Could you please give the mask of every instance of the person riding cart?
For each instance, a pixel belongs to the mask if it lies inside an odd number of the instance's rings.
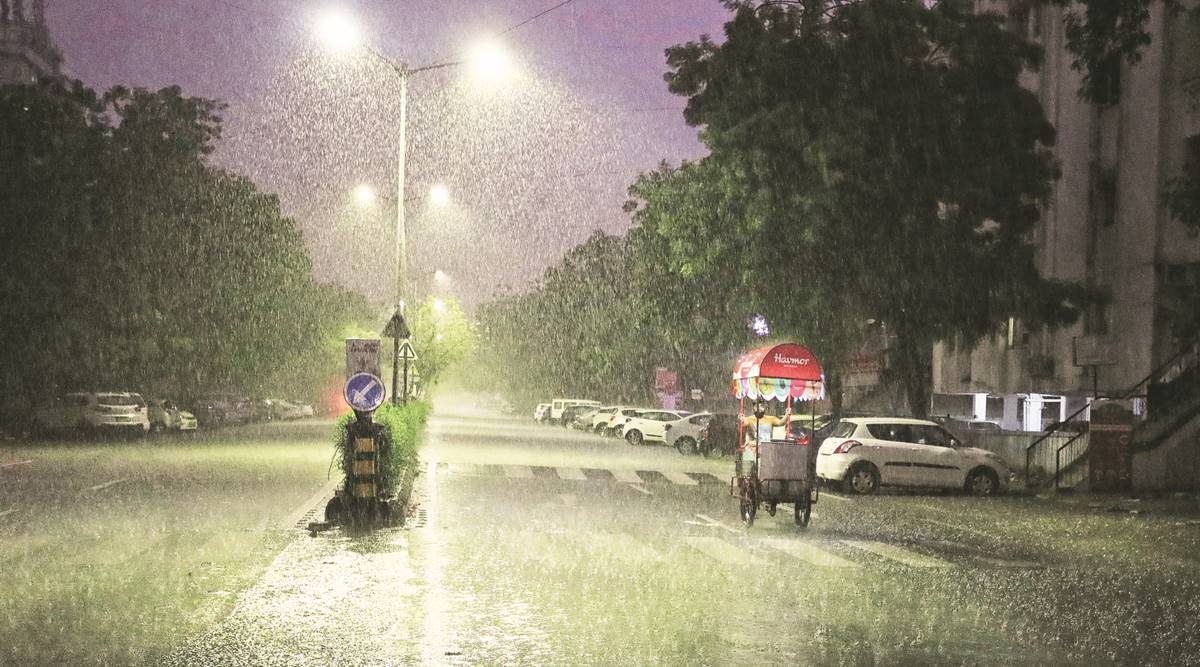
[[[790,426],[793,401],[808,401],[812,403],[815,422],[815,401],[824,398],[824,378],[820,363],[805,347],[789,343],[754,350],[741,356],[733,372],[733,395],[739,399],[740,430],[735,461],[735,476],[731,481],[730,492],[739,498],[741,517],[748,526],[752,525],[760,502],[765,504],[770,515],[774,516],[778,503],[794,504],[796,525],[807,527],[811,514],[811,505],[817,501],[811,437],[792,438]],[[782,418],[767,413],[767,401],[783,401],[786,410]],[[782,440],[774,438],[774,428],[781,423],[785,426]],[[747,416],[744,409],[747,397],[754,402],[753,414]]]

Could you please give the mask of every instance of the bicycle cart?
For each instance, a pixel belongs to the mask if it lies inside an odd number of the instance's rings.
[[[730,482],[730,493],[739,499],[741,518],[748,527],[753,524],[759,504],[765,505],[769,514],[774,517],[778,504],[793,504],[796,525],[805,528],[809,524],[812,506],[819,498],[815,482],[815,447],[810,436],[791,438],[790,423],[793,403],[807,401],[811,404],[815,424],[815,401],[825,397],[823,372],[820,363],[807,349],[797,344],[788,343],[754,350],[741,356],[733,372],[733,394],[739,401],[739,422],[738,447],[735,458],[735,475]],[[746,419],[746,399],[753,401],[781,401],[786,403],[784,440],[773,439],[774,420]]]

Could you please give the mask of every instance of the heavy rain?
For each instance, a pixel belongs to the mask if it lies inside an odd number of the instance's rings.
[[[1200,665],[1200,7],[1195,0],[457,0],[439,3],[253,0],[0,0],[0,665]]]

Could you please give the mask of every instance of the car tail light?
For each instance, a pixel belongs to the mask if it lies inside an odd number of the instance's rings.
[[[806,446],[810,444],[810,437],[806,434],[801,434],[798,440],[798,445]]]
[[[852,440],[847,440],[836,447],[833,453],[836,454],[844,454],[856,447],[861,446],[862,443]]]

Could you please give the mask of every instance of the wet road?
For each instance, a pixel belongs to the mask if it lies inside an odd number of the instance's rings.
[[[731,462],[685,457],[662,446],[635,446],[458,406],[482,402],[449,395],[438,402],[429,429],[416,493],[417,509],[407,526],[353,536],[337,530],[312,537],[300,531],[255,586],[240,595],[233,614],[207,634],[185,643],[171,659],[174,664],[1180,664],[1200,661],[1199,529],[1188,517],[1159,512],[1109,512],[1109,508],[1016,497],[980,499],[938,494],[887,494],[863,499],[823,494],[807,531],[796,528],[786,505],[774,519],[763,513],[749,531],[741,526],[727,486]]]

